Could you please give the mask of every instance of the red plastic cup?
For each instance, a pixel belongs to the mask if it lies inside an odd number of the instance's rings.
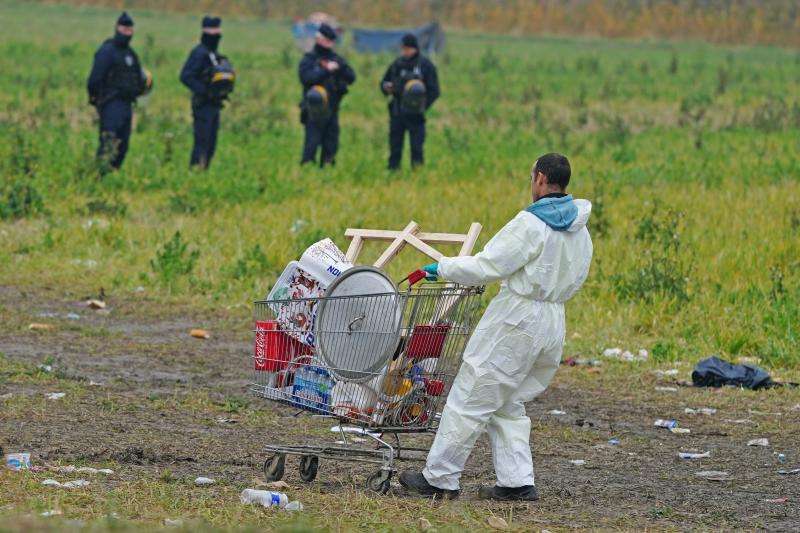
[[[444,382],[441,380],[429,380],[431,379],[425,381],[426,393],[430,396],[439,396],[443,393],[444,389]]]

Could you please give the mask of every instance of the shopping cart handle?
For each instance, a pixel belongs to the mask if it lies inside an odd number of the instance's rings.
[[[420,269],[409,274],[403,281],[408,281],[409,285],[413,285],[422,280],[426,278],[428,274],[424,270]]]

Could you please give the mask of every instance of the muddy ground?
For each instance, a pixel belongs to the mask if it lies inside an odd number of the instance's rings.
[[[141,292],[109,297],[107,311],[87,310],[80,295],[52,289],[29,294],[12,287],[0,287],[0,353],[29,369],[49,361],[56,379],[17,379],[7,374],[0,379],[0,394],[12,395],[0,401],[0,444],[8,451],[32,451],[35,464],[115,464],[119,476],[102,482],[110,484],[133,479],[206,475],[241,487],[250,486],[266,455],[261,449],[265,443],[332,442],[336,438],[326,430],[332,423],[295,416],[297,411],[248,396],[252,347],[247,309],[198,312],[187,306],[161,304]],[[756,393],[731,389],[699,390],[676,383],[687,379],[692,365],[640,365],[606,362],[601,367],[562,367],[550,389],[527,409],[534,423],[533,444],[541,502],[513,507],[515,525],[525,528],[592,527],[637,528],[763,528],[792,531],[800,528],[800,475],[780,475],[777,470],[800,467],[800,394],[788,389]],[[362,490],[364,478],[373,468],[322,461],[313,491],[349,493]],[[462,499],[478,509],[503,509],[503,505],[473,502],[478,484],[492,482],[492,462],[485,437],[481,439],[467,466]],[[678,436],[652,425],[655,418],[675,418],[692,433]],[[727,481],[708,481],[695,475],[704,469],[729,472]],[[691,461],[677,458],[678,451],[711,451],[711,458]],[[684,407],[715,407],[715,415],[687,415]],[[209,340],[192,339],[187,332],[199,326],[212,332]],[[286,481],[302,486],[292,460],[287,465]],[[653,369],[679,368],[678,377],[657,378]],[[68,393],[63,400],[43,400],[43,394],[61,388]],[[32,332],[28,327],[32,322],[50,323],[54,330]],[[750,438],[769,438],[769,447],[746,446]],[[402,489],[395,484],[390,493],[404,498]],[[655,387],[676,387],[678,392],[660,391]],[[569,462],[577,458],[587,461],[582,467]],[[776,454],[785,453],[788,462],[781,464]],[[549,414],[552,409],[566,411],[564,415]],[[425,444],[424,436],[411,441]]]

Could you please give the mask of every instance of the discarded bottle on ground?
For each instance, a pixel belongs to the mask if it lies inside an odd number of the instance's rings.
[[[654,426],[664,428],[670,429],[674,428],[678,426],[678,424],[676,420],[670,420],[658,419],[654,422]]]
[[[241,494],[240,497],[241,502],[245,504],[259,504],[265,507],[275,507],[284,508],[288,503],[288,499],[287,495],[283,493],[264,490],[248,489],[244,489]]]

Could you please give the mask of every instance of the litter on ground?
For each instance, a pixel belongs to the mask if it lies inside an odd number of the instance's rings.
[[[785,503],[790,499],[787,497],[781,497],[783,498],[770,499],[766,499],[765,502],[768,503]]]
[[[703,478],[708,480],[715,481],[724,481],[730,479],[730,475],[728,472],[722,471],[709,470],[705,471],[696,472],[695,476]]]
[[[776,385],[772,380],[769,374],[760,368],[750,365],[736,365],[715,357],[710,357],[697,363],[692,373],[692,381],[696,387],[712,387],[729,386],[742,387],[750,389],[770,388]]]
[[[700,453],[698,452],[678,452],[678,456],[682,459],[690,459],[694,460],[695,459],[710,458],[710,451]]]
[[[674,387],[661,386],[657,386],[656,385],[655,390],[661,392],[678,392],[678,388]]]
[[[5,457],[5,464],[7,468],[17,471],[31,468],[30,453],[25,452],[21,453],[8,453]]]
[[[549,411],[548,414],[555,416],[560,416],[568,414],[564,411],[560,410],[554,410],[556,409]]]
[[[62,392],[55,392],[53,393],[45,393],[45,395],[46,399],[51,400],[57,400],[63,398],[66,394]]]
[[[669,370],[655,370],[654,369],[653,374],[660,378],[663,377],[670,377],[677,376],[680,370],[676,369],[671,369]]]
[[[92,309],[105,309],[106,307],[106,302],[102,300],[96,299],[90,299],[86,301],[87,308],[88,307]]]
[[[717,409],[713,408],[687,408],[683,409],[685,414],[694,414],[713,415],[717,413]]]
[[[203,329],[192,329],[190,332],[190,336],[201,339],[209,339],[211,334],[207,331]]]
[[[636,361],[646,361],[649,357],[649,352],[645,349],[641,349],[635,354],[627,350],[624,351],[620,348],[609,348],[604,350],[602,354],[604,357],[616,359],[629,362]]]
[[[692,432],[689,428],[673,427],[671,429],[670,427],[670,432],[674,434],[688,434]]]
[[[795,468],[797,469],[785,470],[778,470],[778,474],[783,475],[795,475],[800,473],[800,468]]]
[[[736,424],[748,424],[755,423],[750,419],[725,419],[724,422]]]
[[[751,439],[751,440],[747,442],[747,446],[760,446],[764,447],[769,446],[769,442],[767,438],[759,438],[755,439]]]
[[[194,481],[195,485],[202,486],[207,485],[211,485],[217,482],[214,479],[206,477],[202,477],[197,477]]]
[[[570,463],[576,466],[580,466],[585,465],[586,461],[581,459],[577,459],[573,460],[570,460]]]
[[[91,483],[88,481],[83,479],[79,479],[63,483],[59,482],[54,479],[49,478],[42,481],[42,485],[58,487],[70,489],[83,487],[88,485]]]
[[[61,473],[83,473],[96,474],[101,473],[106,475],[110,475],[114,473],[114,471],[106,468],[100,469],[89,467],[76,467],[73,465],[69,465],[65,466],[48,466],[49,470]]]

